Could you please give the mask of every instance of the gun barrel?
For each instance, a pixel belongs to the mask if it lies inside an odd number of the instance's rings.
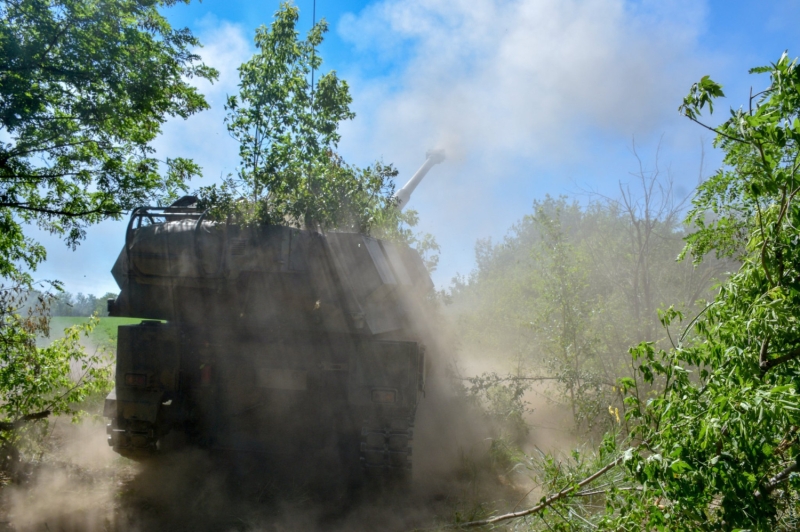
[[[445,157],[445,151],[440,149],[438,150],[429,150],[426,154],[427,157],[425,162],[412,177],[395,195],[398,209],[402,210],[408,202],[413,192],[417,186],[433,166],[444,161]]]

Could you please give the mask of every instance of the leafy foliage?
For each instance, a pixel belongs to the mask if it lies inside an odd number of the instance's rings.
[[[79,340],[93,325],[68,328],[64,336],[46,347],[37,346],[37,339],[48,333],[50,305],[56,296],[34,291],[31,272],[46,258],[45,249],[25,234],[31,224],[61,236],[73,247],[85,236],[85,228],[104,219],[121,217],[123,211],[143,203],[164,201],[186,187],[186,180],[199,173],[199,166],[184,158],[157,160],[151,144],[169,117],[187,117],[209,107],[201,94],[188,81],[192,78],[216,79],[216,71],[202,64],[192,50],[200,42],[187,30],[174,30],[160,12],[177,0],[9,0],[0,4],[0,267],[0,418],[0,439],[13,446],[32,423],[53,414],[79,415],[84,399],[109,387],[110,369],[103,353],[86,354]],[[62,291],[58,283],[52,284],[56,292]]]
[[[50,333],[49,306],[55,296],[50,293],[40,293],[29,291],[25,282],[0,286],[0,415],[5,421],[0,422],[0,442],[7,446],[16,444],[27,423],[55,415],[68,414],[77,419],[83,414],[82,404],[88,397],[109,390],[111,385],[111,362],[107,353],[101,350],[86,354],[80,338],[88,335],[96,323],[96,318],[83,325],[78,325],[65,329],[64,336],[42,348],[37,342]]]
[[[370,233],[415,244],[422,252],[428,252],[428,267],[435,267],[438,247],[429,235],[415,236],[410,228],[417,224],[417,213],[409,210],[402,212],[396,208],[393,179],[398,173],[392,166],[378,162],[366,169],[347,164],[335,151],[340,137],[337,126],[355,116],[349,107],[352,100],[347,83],[332,71],[319,76],[312,85],[311,74],[322,66],[322,59],[316,51],[329,27],[324,19],[313,26],[303,41],[296,28],[299,15],[298,7],[282,4],[271,25],[258,28],[255,35],[256,54],[239,67],[239,94],[228,97],[226,125],[231,136],[239,142],[240,165],[236,176],[230,176],[220,185],[201,188],[197,193],[213,219],[247,224],[254,223],[286,224],[320,230],[342,230]]]
[[[299,8],[283,3],[269,28],[262,26],[256,30],[255,43],[258,53],[239,67],[240,80],[239,95],[229,97],[225,106],[229,113],[226,121],[229,132],[240,144],[241,165],[238,177],[251,187],[254,201],[258,202],[264,194],[312,192],[317,184],[311,171],[315,163],[324,162],[327,149],[335,146],[340,138],[337,131],[340,122],[355,117],[348,107],[352,100],[346,82],[339,80],[334,71],[322,75],[313,87],[309,80],[311,72],[321,67],[322,59],[315,51],[328,28],[324,19],[312,27],[305,41],[299,41],[296,26],[299,16]],[[296,183],[295,179],[304,179],[306,187]]]
[[[621,184],[619,198],[597,198],[585,206],[565,198],[549,198],[534,203],[533,213],[517,223],[503,242],[480,241],[476,249],[478,267],[468,279],[456,280],[451,295],[455,310],[459,312],[464,346],[485,352],[502,353],[528,379],[548,380],[557,387],[553,399],[562,400],[571,407],[576,426],[582,429],[607,428],[617,423],[607,415],[608,406],[622,407],[617,379],[632,373],[628,347],[644,338],[665,346],[668,338],[661,334],[656,310],[661,304],[674,303],[690,315],[698,311],[697,301],[709,296],[714,277],[721,276],[731,262],[711,260],[695,268],[675,261],[683,246],[687,228],[680,223],[680,202],[674,197],[669,176],[659,175],[657,166],[651,170],[642,169],[632,184]]]
[[[109,217],[118,218],[124,210],[171,195],[184,188],[186,179],[199,173],[199,167],[187,159],[175,158],[159,162],[150,143],[160,132],[161,124],[170,116],[187,117],[208,107],[206,101],[187,80],[194,77],[214,79],[217,72],[201,63],[191,49],[200,44],[188,30],[173,30],[159,11],[176,0],[8,0],[0,8],[0,128],[3,141],[0,148],[0,275],[7,276],[20,261],[30,269],[44,259],[44,249],[24,235],[24,223],[35,223],[45,230],[64,236],[67,243],[73,246],[84,236],[84,227]]]
[[[646,340],[631,350],[635,372],[618,382],[625,396],[625,421],[630,430],[617,438],[611,433],[598,454],[607,465],[592,472],[583,468],[581,486],[602,484],[602,510],[580,502],[575,488],[546,505],[529,511],[525,515],[541,514],[566,503],[581,505],[580,519],[554,520],[559,527],[618,530],[797,530],[800,495],[800,333],[796,312],[800,305],[800,249],[797,245],[800,209],[794,201],[800,190],[800,67],[785,54],[775,64],[750,71],[771,76],[768,88],[752,96],[746,109],[732,109],[728,119],[716,128],[702,124],[717,133],[716,143],[725,152],[724,167],[700,187],[688,216],[697,228],[686,238],[686,251],[698,264],[709,260],[709,254],[738,256],[742,267],[722,284],[715,299],[687,324],[683,313],[672,306],[659,314],[668,335],[668,349]],[[722,87],[705,77],[691,91],[680,110],[698,124],[702,109],[722,95]],[[618,451],[623,442],[628,450]]]
[[[699,228],[687,240],[687,251],[699,262],[706,253],[729,254],[739,252],[742,268],[723,285],[712,305],[677,338],[671,350],[657,350],[650,344],[641,344],[631,352],[641,363],[638,374],[644,382],[659,383],[663,392],[647,400],[633,393],[628,399],[628,417],[640,421],[633,435],[647,443],[647,453],[637,453],[628,463],[629,470],[642,485],[659,489],[665,503],[664,508],[640,501],[640,516],[646,515],[651,526],[688,529],[794,529],[796,522],[786,520],[798,503],[798,428],[800,424],[800,401],[798,397],[800,337],[797,321],[800,256],[797,245],[800,210],[793,200],[800,191],[800,67],[785,54],[775,64],[751,71],[770,74],[770,87],[751,97],[748,108],[731,110],[729,119],[714,129],[718,134],[716,141],[725,153],[724,168],[701,186],[689,217]],[[695,86],[681,108],[690,119],[697,120],[703,105],[722,95],[720,87],[706,80]],[[664,313],[665,326],[683,316],[670,309]]]

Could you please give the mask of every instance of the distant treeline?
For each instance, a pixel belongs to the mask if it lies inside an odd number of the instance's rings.
[[[65,291],[57,294],[50,303],[51,316],[90,316],[95,313],[99,316],[103,317],[108,315],[107,306],[107,299],[116,297],[115,293],[107,293],[99,297],[91,294],[87,294],[79,293],[75,294]]]

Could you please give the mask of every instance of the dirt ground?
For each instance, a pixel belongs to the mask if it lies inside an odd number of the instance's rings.
[[[226,459],[223,467],[219,458],[199,451],[185,453],[160,462],[138,464],[115,455],[106,444],[103,426],[90,424],[75,426],[58,419],[52,435],[53,452],[0,490],[0,530],[27,531],[260,531],[323,530],[329,531],[408,530],[435,527],[439,524],[481,518],[488,512],[520,497],[520,490],[476,463],[470,464],[467,454],[461,456],[461,467],[443,474],[444,464],[436,472],[418,467],[409,489],[400,489],[369,484],[357,490],[349,490],[343,485],[320,484],[286,477],[278,478],[249,464],[247,472],[232,466]]]
[[[65,419],[51,420],[44,454],[28,458],[32,465],[13,479],[0,479],[0,531],[78,532],[167,531],[376,531],[435,530],[442,525],[483,518],[492,513],[526,507],[541,496],[525,468],[509,469],[491,461],[489,450],[492,440],[481,415],[442,391],[445,386],[432,387],[419,407],[414,437],[414,470],[411,484],[404,488],[380,486],[369,482],[356,489],[330,479],[336,475],[293,474],[295,463],[269,463],[258,458],[245,461],[194,450],[142,465],[116,455],[107,444],[104,422],[87,422],[75,426]],[[526,420],[532,430],[523,448],[527,452],[567,453],[577,442],[571,431],[569,411],[549,400],[549,390],[542,386],[531,388],[526,397],[532,409]]]

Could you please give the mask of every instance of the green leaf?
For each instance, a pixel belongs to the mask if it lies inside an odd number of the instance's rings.
[[[676,474],[681,474],[692,469],[690,465],[684,461],[680,460],[674,460],[669,466],[670,470],[671,470]]]

